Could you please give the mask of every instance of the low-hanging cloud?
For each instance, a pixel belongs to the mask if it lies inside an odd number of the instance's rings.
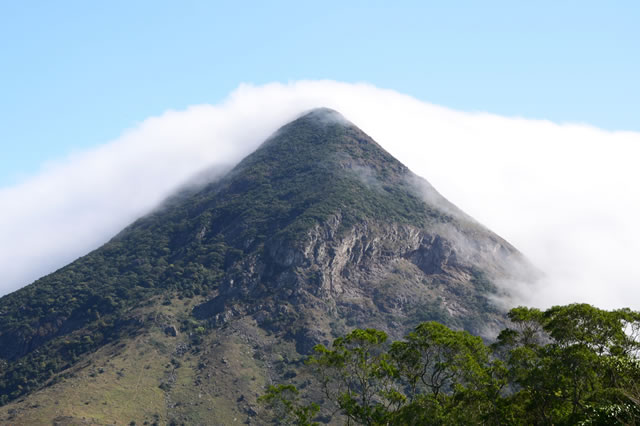
[[[640,169],[635,164],[640,156],[640,133],[606,131],[582,124],[557,124],[552,122],[457,111],[416,100],[408,96],[364,84],[350,84],[327,81],[304,81],[283,85],[241,86],[221,104],[195,106],[183,111],[174,111],[146,120],[114,141],[46,166],[40,173],[17,185],[0,190],[0,295],[12,291],[96,248],[136,218],[158,205],[164,198],[196,173],[211,167],[232,165],[249,153],[280,126],[310,108],[324,106],[338,110],[419,175],[425,177],[442,195],[523,251],[547,276],[534,288],[521,294],[520,302],[542,307],[560,303],[587,302],[606,308],[629,306],[640,310],[640,269],[635,267],[640,249],[640,192],[634,186],[640,179]]]

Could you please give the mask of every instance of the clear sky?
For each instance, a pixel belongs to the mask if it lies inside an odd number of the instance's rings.
[[[241,83],[285,82],[303,79],[329,79],[348,82],[366,82],[405,93],[422,100],[465,111],[485,111],[503,115],[547,119],[556,122],[580,122],[611,130],[640,130],[640,1],[433,2],[421,1],[329,1],[315,2],[293,1],[104,1],[1,1],[0,6],[0,187],[14,184],[39,170],[46,162],[65,157],[69,153],[109,141],[147,117],[194,104],[219,102]]]

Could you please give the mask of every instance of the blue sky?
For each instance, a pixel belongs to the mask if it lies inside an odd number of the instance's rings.
[[[640,182],[640,78],[640,3],[636,1],[436,2],[326,1],[320,2],[108,1],[0,1],[0,291],[0,295],[20,287],[103,244],[126,225],[156,206],[179,185],[204,168],[234,164],[278,127],[304,109],[324,105],[338,109],[461,208],[520,249],[550,277],[523,300],[532,305],[581,301],[615,307],[640,301],[640,272],[636,266],[640,243],[640,192],[628,190],[630,182]]]
[[[348,82],[366,82],[413,96],[424,101],[466,111],[485,111],[503,115],[585,123],[611,130],[640,130],[640,25],[640,3],[631,1],[468,2],[427,2],[335,1],[312,2],[114,1],[106,2],[64,1],[3,2],[0,7],[0,127],[2,131],[0,163],[0,187],[12,185],[37,172],[45,163],[114,139],[149,116],[195,104],[220,102],[241,83],[285,82],[303,79],[329,79]]]

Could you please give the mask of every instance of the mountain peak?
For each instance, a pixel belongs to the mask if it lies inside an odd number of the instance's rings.
[[[175,197],[170,203],[132,224],[106,244],[69,265],[0,300],[0,405],[51,384],[51,393],[65,395],[65,381],[56,382],[52,377],[87,377],[85,384],[71,382],[75,392],[93,393],[92,401],[104,401],[104,394],[92,384],[109,376],[93,372],[96,366],[127,365],[127,372],[113,370],[113,385],[119,388],[157,356],[158,361],[143,374],[152,379],[147,386],[138,386],[140,379],[132,380],[127,398],[135,398],[141,391],[158,406],[189,407],[210,416],[210,405],[234,419],[238,402],[258,393],[264,385],[296,368],[294,361],[318,343],[325,343],[354,327],[383,329],[397,339],[421,321],[432,320],[485,335],[501,327],[502,313],[490,301],[498,291],[494,281],[513,278],[512,263],[523,258],[510,244],[465,216],[355,125],[334,110],[317,107],[285,125],[221,179]],[[200,407],[189,402],[214,394],[219,396]],[[173,393],[171,383],[197,383]],[[113,416],[127,404],[112,404]],[[110,349],[132,348],[122,356]],[[83,406],[103,410],[103,403]],[[41,405],[29,401],[27,409]],[[274,373],[267,365],[278,365]],[[33,408],[35,416],[44,408]]]
[[[302,120],[315,120],[324,123],[353,124],[346,119],[341,113],[333,109],[326,107],[317,107],[302,113],[298,119],[293,121]]]
[[[275,167],[285,170],[293,176],[299,172],[301,168],[324,168],[326,172],[357,167],[368,167],[386,176],[405,174],[409,172],[407,168],[384,149],[364,132],[338,112],[329,108],[321,107],[305,112],[296,119],[281,127],[254,152],[243,160],[235,169],[245,170],[261,163],[263,167]]]

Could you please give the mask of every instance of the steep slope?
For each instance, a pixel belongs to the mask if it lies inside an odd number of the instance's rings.
[[[35,393],[13,412],[13,421],[33,415],[49,415],[44,402],[29,410],[24,404],[65,386],[70,373],[92,381],[88,361],[106,363],[112,358],[134,370],[144,361],[122,360],[123,348],[110,352],[107,348],[136,345],[139,353],[155,353],[166,363],[188,355],[191,383],[180,396],[175,394],[176,375],[159,369],[149,376],[161,386],[152,391],[158,418],[188,418],[205,409],[247,416],[262,385],[297,372],[297,361],[317,343],[328,343],[334,336],[354,327],[380,327],[397,339],[418,322],[432,319],[487,336],[500,325],[501,313],[489,300],[498,292],[497,281],[524,280],[531,269],[515,248],[465,215],[353,125],[333,110],[317,109],[284,126],[221,180],[174,196],[161,208],[131,225],[104,246],[64,268],[0,300],[0,402],[5,403],[50,384],[50,388]],[[110,415],[90,415],[86,405],[82,417],[73,403],[73,413],[55,412],[60,419],[87,417],[98,423]],[[214,395],[199,407],[183,405],[195,395]],[[102,394],[84,381],[74,383],[99,400]],[[207,385],[202,378],[214,376],[224,370],[230,375]],[[227,367],[252,354],[231,369]],[[148,412],[138,420],[152,418]],[[221,356],[228,350],[232,357]]]

